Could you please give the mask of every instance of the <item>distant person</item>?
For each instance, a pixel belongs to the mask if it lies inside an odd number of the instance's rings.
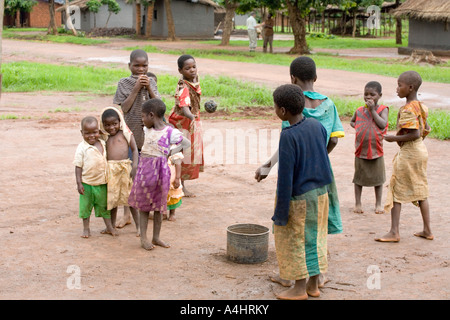
[[[380,83],[375,81],[369,81],[364,88],[364,97],[365,105],[358,108],[351,119],[350,125],[356,130],[355,141],[355,170],[353,179],[355,195],[355,213],[363,213],[361,197],[363,187],[374,187],[376,200],[375,207],[375,213],[380,214],[384,213],[381,201],[382,199],[383,185],[386,179],[383,146],[383,138],[386,134],[388,126],[388,119],[389,107],[377,104],[382,95],[382,87]]]
[[[397,131],[396,135],[387,135],[383,138],[389,142],[396,142],[401,148],[393,160],[393,168],[388,191],[385,208],[386,211],[391,211],[391,227],[390,232],[374,240],[384,242],[396,242],[400,241],[399,225],[400,219],[401,207],[403,203],[412,203],[420,208],[423,221],[423,230],[419,232],[414,233],[415,236],[424,238],[430,240],[434,239],[430,226],[430,214],[428,198],[429,194],[427,178],[427,171],[428,151],[423,141],[429,133],[431,129],[427,122],[428,112],[428,108],[418,100],[417,93],[422,83],[422,79],[418,73],[414,71],[408,71],[401,74],[398,79],[397,93],[400,98],[406,98],[406,104],[399,109],[397,120]]]
[[[77,188],[79,195],[79,217],[83,219],[83,231],[82,238],[88,238],[91,236],[90,227],[90,217],[93,208],[96,217],[102,217],[105,223],[108,233],[114,236],[118,235],[111,221],[111,215],[109,210],[107,210],[107,180],[106,171],[107,167],[106,148],[105,142],[100,139],[100,133],[98,121],[95,117],[87,116],[81,120],[81,133],[83,140],[78,146],[74,157],[75,173]]]
[[[164,118],[166,107],[162,100],[154,98],[146,101],[142,107],[142,117],[144,124],[145,139],[142,148],[136,175],[132,187],[128,202],[130,206],[139,210],[140,214],[140,234],[141,246],[147,250],[151,250],[156,245],[167,248],[171,246],[160,239],[160,233],[162,222],[162,215],[167,209],[167,199],[170,186],[170,179],[171,175],[167,160],[171,152],[177,153],[184,147],[190,147],[189,140],[185,139],[180,131],[165,123]],[[148,223],[150,212],[153,212],[153,233],[152,242],[148,241],[147,234]],[[178,148],[172,149],[173,144]]]
[[[256,14],[256,12],[251,12],[250,16],[247,18],[246,23],[249,39],[249,50],[250,52],[254,52],[257,46],[257,40],[258,36],[257,33],[257,29],[260,25],[257,22],[255,18]]]
[[[182,165],[181,179],[184,195],[187,197],[194,197],[195,194],[187,190],[185,182],[189,180],[199,179],[199,173],[204,171],[203,140],[202,124],[200,119],[201,97],[202,92],[198,74],[197,64],[194,58],[190,55],[182,55],[177,59],[178,70],[181,76],[178,82],[175,95],[175,104],[168,118],[170,124],[184,133],[188,133],[191,144],[189,157],[185,156]]]
[[[133,133],[139,152],[142,147],[144,139],[143,125],[141,112],[142,104],[151,98],[161,98],[157,88],[157,77],[152,73],[148,72],[148,54],[143,50],[138,49],[132,51],[130,55],[130,60],[128,66],[131,72],[130,76],[119,80],[114,98],[112,103],[119,105],[123,111],[126,124]],[[129,207],[124,207],[124,215],[117,225],[120,229],[131,222],[131,217]],[[130,151],[130,158],[132,157]]]
[[[101,132],[106,142],[107,160],[108,164],[107,173],[107,209],[111,211],[111,218],[113,226],[115,226],[118,207],[123,206],[128,207],[128,200],[137,167],[139,154],[133,134],[124,121],[122,113],[117,109],[113,107],[107,107],[102,112],[100,126]],[[139,236],[139,214],[136,209],[129,207],[136,226],[137,236]],[[133,160],[129,159],[129,149],[131,149]]]
[[[275,210],[273,214],[275,247],[281,278],[286,280],[295,281],[294,286],[276,295],[277,299],[290,300],[306,300],[308,296],[319,297],[319,275],[326,272],[328,268],[327,253],[328,213],[328,192],[327,187],[332,181],[332,175],[327,150],[327,132],[320,122],[312,118],[307,118],[302,115],[302,110],[305,105],[305,98],[300,87],[292,84],[288,84],[279,87],[274,91],[273,96],[276,114],[280,119],[289,123],[281,132],[279,144],[279,160]]]
[[[268,45],[270,46],[270,53],[273,53],[273,41],[274,33],[273,29],[274,25],[274,21],[272,18],[272,14],[269,14],[267,19],[266,19],[262,25],[263,27],[263,52],[266,53]]]

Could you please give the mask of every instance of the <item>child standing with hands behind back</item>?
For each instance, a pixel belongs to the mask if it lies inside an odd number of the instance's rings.
[[[414,233],[415,236],[424,238],[430,240],[434,239],[430,226],[430,216],[428,198],[429,195],[426,171],[427,167],[428,154],[427,149],[423,141],[430,131],[430,128],[427,122],[428,108],[419,101],[418,102],[417,92],[422,82],[420,75],[414,71],[408,71],[401,74],[398,79],[397,95],[401,98],[406,98],[406,105],[400,108],[397,119],[397,135],[386,135],[385,140],[389,142],[397,142],[401,148],[393,160],[393,171],[389,186],[385,208],[386,211],[391,210],[391,228],[390,232],[383,236],[375,239],[376,241],[385,242],[396,242],[400,241],[399,227],[401,207],[403,203],[411,202],[421,208],[420,209],[423,221],[423,231]]]
[[[378,101],[382,95],[382,89],[381,84],[375,81],[371,81],[366,84],[364,91],[364,99],[366,104],[356,110],[351,120],[350,125],[356,129],[355,144],[356,149],[355,154],[355,171],[353,180],[355,192],[355,213],[363,213],[361,198],[362,190],[363,186],[370,187],[374,187],[376,196],[375,213],[379,214],[384,212],[381,202],[382,196],[382,187],[385,181],[385,169],[383,153],[383,137],[385,136],[388,126],[388,107],[384,105],[378,105]]]
[[[166,109],[164,102],[158,99],[150,99],[143,104],[142,109],[142,118],[144,125],[145,138],[142,149],[136,174],[131,191],[128,202],[130,206],[139,209],[140,213],[140,229],[141,245],[144,249],[149,250],[153,249],[155,244],[167,248],[171,246],[160,239],[160,233],[162,222],[162,214],[167,210],[167,199],[170,186],[170,179],[171,175],[167,159],[171,151],[175,153],[180,151],[181,148],[190,146],[189,140],[185,139],[180,131],[166,124],[163,119]],[[154,211],[153,224],[153,237],[151,243],[147,238],[147,228],[150,211]],[[178,147],[171,150],[171,145],[175,145]]]

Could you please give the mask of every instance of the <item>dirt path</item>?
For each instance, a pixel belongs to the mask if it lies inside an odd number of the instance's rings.
[[[162,237],[172,245],[170,249],[157,248],[149,252],[140,248],[132,226],[124,227],[117,238],[99,234],[104,225],[100,219],[91,218],[92,235],[91,239],[81,239],[82,224],[77,215],[78,201],[72,161],[77,144],[81,141],[78,121],[87,114],[98,115],[105,105],[110,104],[111,98],[69,93],[2,94],[0,114],[30,115],[31,119],[0,120],[1,161],[3,169],[0,178],[0,251],[0,298],[5,299],[237,299],[272,299],[282,288],[268,280],[268,276],[278,272],[272,233],[269,239],[269,257],[265,263],[254,265],[245,265],[229,262],[226,257],[226,227],[236,223],[256,223],[270,228],[276,182],[275,170],[264,182],[256,183],[253,178],[256,167],[268,157],[255,146],[247,146],[247,160],[242,164],[212,164],[213,136],[218,135],[225,139],[231,130],[242,129],[262,135],[262,129],[279,131],[280,123],[274,119],[260,120],[204,120],[206,169],[199,179],[188,184],[198,197],[185,199],[177,214],[177,222],[163,222]],[[329,279],[319,299],[449,299],[450,254],[448,244],[450,239],[448,183],[450,179],[447,156],[450,151],[450,143],[429,139],[425,141],[429,154],[428,172],[434,241],[427,241],[413,236],[422,226],[419,210],[412,205],[404,205],[401,220],[401,242],[394,244],[382,244],[372,241],[374,237],[389,231],[390,215],[375,215],[372,211],[374,197],[372,189],[364,189],[363,198],[365,213],[361,215],[353,214],[353,153],[354,131],[345,123],[346,138],[340,140],[331,157],[339,192],[344,230],[342,234],[329,237]],[[22,59],[63,62],[67,59],[79,63],[90,57],[127,57],[128,53],[104,48],[90,48],[89,52],[77,46],[45,44],[53,53],[45,55],[41,44],[27,43],[28,50],[18,55],[17,41],[3,41],[7,59]],[[385,144],[385,154],[388,178],[392,169],[391,161],[398,148],[395,144]],[[74,110],[83,96],[83,107],[79,112],[60,113],[48,112],[62,107]],[[78,269],[81,281],[79,289],[71,287],[74,271]],[[176,57],[161,55],[160,65],[173,65]],[[370,289],[371,279],[379,276],[380,288]],[[224,157],[233,155],[235,150],[225,146]],[[255,164],[250,161],[253,154],[259,155]],[[237,76],[246,76],[242,69]],[[204,60],[202,66],[212,62]],[[367,272],[378,269],[377,274]]]

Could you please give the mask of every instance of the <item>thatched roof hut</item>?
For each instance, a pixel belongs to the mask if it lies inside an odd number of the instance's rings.
[[[450,54],[450,0],[407,0],[393,12],[395,17],[409,18],[409,39],[408,48],[399,48],[399,52],[405,49],[423,49],[432,51],[436,55],[446,55]],[[408,52],[408,50],[403,52]]]
[[[422,20],[435,21],[450,22],[450,0],[408,0],[402,4],[394,12],[394,17],[405,17]]]

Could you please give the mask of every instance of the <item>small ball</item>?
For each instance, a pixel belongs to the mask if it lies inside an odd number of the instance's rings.
[[[211,113],[215,112],[217,108],[217,104],[212,100],[208,100],[210,101],[205,102],[204,106],[206,111],[209,113]]]

